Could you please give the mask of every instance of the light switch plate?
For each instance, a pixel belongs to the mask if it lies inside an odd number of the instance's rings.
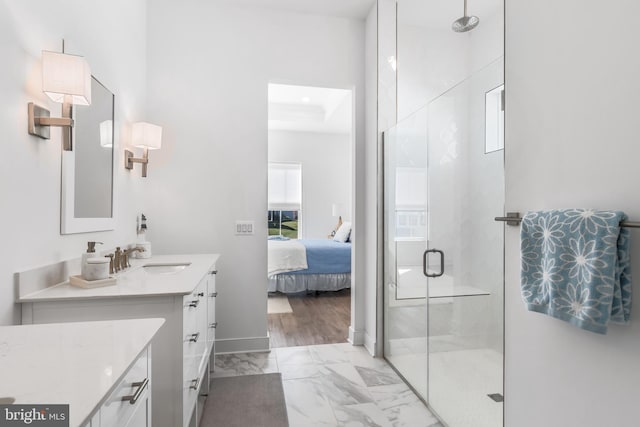
[[[235,234],[238,235],[253,235],[254,233],[254,221],[250,221],[236,220],[235,227]]]

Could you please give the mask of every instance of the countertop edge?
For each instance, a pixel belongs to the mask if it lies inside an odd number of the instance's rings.
[[[47,302],[82,301],[91,301],[111,299],[138,298],[155,298],[160,297],[183,296],[190,294],[197,286],[200,281],[211,271],[210,266],[216,264],[220,257],[220,254],[215,254],[186,254],[162,255],[146,259],[141,259],[131,260],[136,263],[127,273],[132,272],[140,268],[144,263],[156,263],[159,256],[163,261],[167,263],[176,258],[179,260],[190,257],[210,257],[209,263],[203,272],[193,284],[179,290],[164,291],[160,291],[156,293],[147,291],[143,292],[120,293],[107,295],[93,295],[89,294],[92,289],[86,289],[88,295],[77,294],[72,296],[40,296],[49,293],[53,289],[66,286],[70,286],[68,281],[57,283],[44,289],[16,298],[14,302],[20,304]]]

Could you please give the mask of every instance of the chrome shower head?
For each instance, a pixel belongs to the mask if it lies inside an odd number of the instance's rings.
[[[452,30],[459,33],[463,32],[467,32],[475,28],[479,23],[479,18],[476,16],[467,16],[467,0],[464,0],[464,16],[460,18],[453,22],[452,26]]]

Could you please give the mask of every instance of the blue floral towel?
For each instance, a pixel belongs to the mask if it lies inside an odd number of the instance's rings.
[[[523,298],[529,310],[547,314],[589,331],[606,334],[608,322],[625,324],[629,322],[631,307],[631,278],[629,248],[629,229],[620,227],[619,223],[627,218],[622,211],[598,211],[586,209],[567,209],[547,211],[528,212],[522,220],[521,233],[521,289]]]

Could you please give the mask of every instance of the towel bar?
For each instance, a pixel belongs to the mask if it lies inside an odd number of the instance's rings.
[[[507,212],[507,216],[503,217],[494,217],[495,221],[499,221],[504,222],[511,226],[519,226],[522,220],[519,212]],[[636,221],[624,221],[620,223],[620,227],[633,228],[640,228],[640,222]]]

